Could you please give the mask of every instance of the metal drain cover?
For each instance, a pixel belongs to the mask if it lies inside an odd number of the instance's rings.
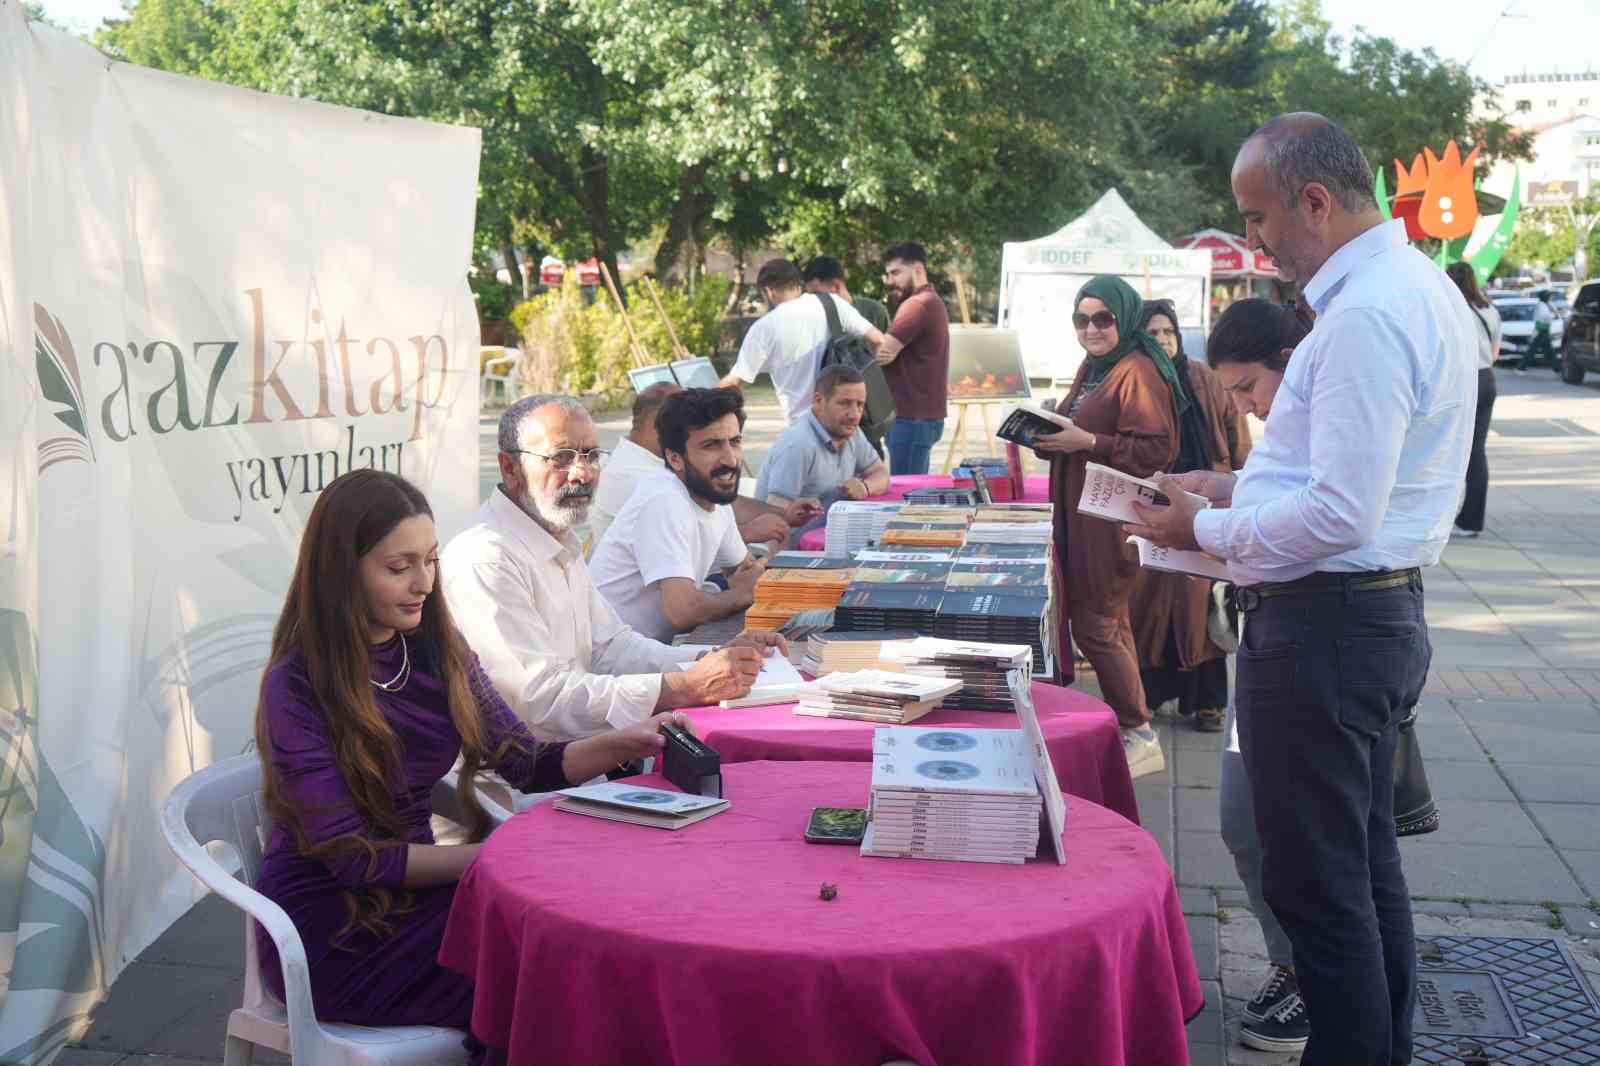
[[[1458,1066],[1464,1063],[1488,1063],[1497,1066],[1600,1065],[1600,1004],[1563,944],[1553,938],[1420,937],[1414,1048],[1414,1062]]]

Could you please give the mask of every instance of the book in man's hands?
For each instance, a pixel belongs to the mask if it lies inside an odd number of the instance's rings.
[[[1086,464],[1086,478],[1078,506],[1079,513],[1118,522],[1142,523],[1143,520],[1133,508],[1135,502],[1148,506],[1162,508],[1170,506],[1171,501],[1153,481],[1137,478],[1106,466],[1091,462]],[[1185,492],[1184,496],[1203,507],[1209,507],[1209,501],[1203,496]]]
[[[1005,416],[996,432],[997,437],[1030,448],[1035,447],[1039,437],[1052,435],[1073,425],[1068,418],[1031,403],[1024,402],[1018,404]]]
[[[1156,545],[1145,538],[1137,536],[1128,536],[1128,542],[1134,544],[1138,551],[1140,565],[1144,568],[1224,581],[1229,580],[1227,563],[1205,552],[1180,550]]]
[[[676,830],[710,817],[729,808],[729,801],[713,797],[694,795],[625,782],[606,782],[559,790],[552,806],[560,811],[672,830]]]

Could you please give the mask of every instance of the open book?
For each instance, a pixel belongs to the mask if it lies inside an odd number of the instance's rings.
[[[1134,544],[1138,550],[1140,566],[1145,568],[1225,581],[1229,579],[1227,563],[1205,552],[1180,550],[1155,545],[1147,539],[1139,536],[1128,536],[1128,542]]]
[[[673,830],[698,822],[728,808],[730,802],[719,798],[695,795],[624,782],[606,782],[559,790],[553,803],[555,809],[572,813]]]
[[[1079,513],[1113,521],[1139,523],[1143,521],[1133,508],[1135,502],[1154,507],[1167,507],[1172,502],[1153,481],[1137,478],[1106,466],[1091,462],[1086,464],[1086,478],[1078,506]],[[1191,493],[1183,494],[1203,507],[1209,507],[1209,502],[1205,497]]]
[[[1072,425],[1069,419],[1031,403],[1020,403],[1007,414],[996,433],[999,438],[1032,448],[1040,436],[1051,435]]]

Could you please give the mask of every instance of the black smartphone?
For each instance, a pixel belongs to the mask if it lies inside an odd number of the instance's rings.
[[[810,843],[861,844],[867,822],[867,810],[863,808],[813,807],[805,834],[805,840]]]

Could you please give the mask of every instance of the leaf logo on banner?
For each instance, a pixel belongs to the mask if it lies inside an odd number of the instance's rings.
[[[93,462],[95,457],[92,441],[87,431],[88,421],[80,374],[71,340],[63,324],[40,304],[34,304],[36,367],[41,392],[45,399],[59,408],[51,412],[55,418],[74,432],[77,436],[61,436],[44,439],[39,443],[40,473],[57,462],[70,461]]]

